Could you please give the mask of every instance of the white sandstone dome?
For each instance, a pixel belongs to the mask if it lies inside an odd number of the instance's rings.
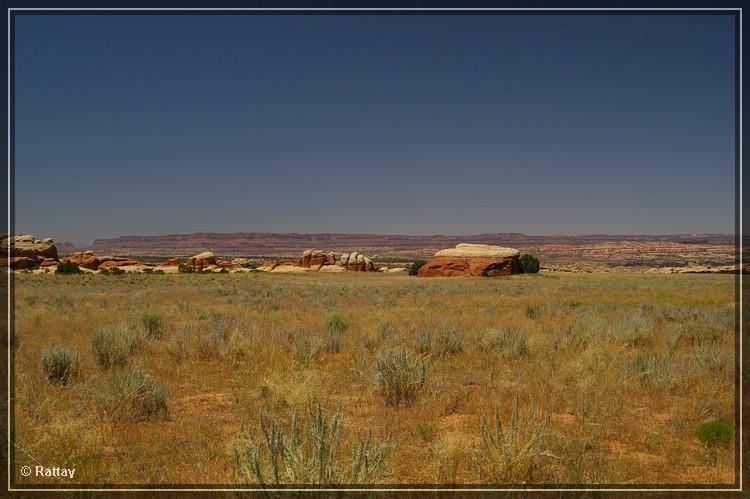
[[[475,257],[499,257],[503,258],[517,256],[521,255],[517,249],[492,245],[482,244],[458,243],[455,248],[444,249],[437,252],[434,256],[447,257],[466,257],[470,258]]]

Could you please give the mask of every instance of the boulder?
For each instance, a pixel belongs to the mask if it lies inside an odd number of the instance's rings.
[[[194,270],[202,270],[212,265],[216,265],[216,259],[213,253],[209,251],[206,251],[190,257],[186,262],[186,266],[191,268]]]
[[[56,259],[50,258],[43,260],[39,267],[46,267],[55,266],[59,265],[60,262]]]
[[[181,259],[176,257],[175,258],[171,258],[169,259],[165,262],[160,264],[159,266],[164,267],[172,267],[170,266],[178,267],[181,263]]]
[[[419,277],[429,277],[442,276],[446,277],[459,276],[479,276],[492,277],[520,273],[519,257],[520,252],[516,249],[490,245],[461,243],[454,248],[440,250],[418,272]]]
[[[219,259],[221,260],[217,260],[216,265],[221,269],[232,269],[234,268],[234,264],[231,260],[223,259]]]

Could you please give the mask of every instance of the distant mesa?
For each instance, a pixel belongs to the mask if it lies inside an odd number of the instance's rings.
[[[519,261],[520,252],[512,248],[482,244],[459,243],[453,248],[440,250],[424,265],[419,269],[418,276],[423,277],[485,276],[490,277],[515,274],[521,272]]]

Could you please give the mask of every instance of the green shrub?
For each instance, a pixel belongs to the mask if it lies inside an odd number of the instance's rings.
[[[126,272],[123,270],[117,267],[112,267],[108,270],[111,275],[118,276],[124,275]],[[104,269],[102,270],[106,270],[108,269]]]
[[[457,327],[444,328],[439,328],[435,336],[433,346],[433,352],[437,355],[444,356],[461,352],[463,349],[464,337]]]
[[[109,269],[108,268],[104,268],[99,270],[99,274],[104,275],[111,275],[111,273]]]
[[[418,392],[425,383],[427,368],[424,360],[420,358],[412,360],[404,349],[398,349],[385,352],[375,359],[374,367],[377,381],[387,404],[392,406],[405,405],[411,404],[416,399]]]
[[[152,338],[159,338],[166,332],[166,321],[161,313],[153,311],[147,311],[142,314],[140,319],[143,327],[147,335]]]
[[[523,254],[519,259],[520,269],[522,273],[538,273],[540,266],[538,259],[532,255],[528,254]]]
[[[416,260],[416,261],[412,263],[408,270],[408,275],[413,276],[417,275],[422,266],[423,266],[428,262],[424,260]]]
[[[77,378],[80,372],[81,363],[78,355],[72,351],[65,345],[56,345],[42,351],[41,356],[41,363],[42,371],[51,383],[55,384],[64,385],[72,381]]]
[[[723,421],[719,420],[713,420],[715,421],[705,422],[699,426],[696,431],[696,435],[706,447],[716,447],[720,446],[728,448],[734,435],[734,430],[730,425]]]
[[[82,273],[82,271],[77,264],[67,261],[58,264],[54,274],[78,274]]]
[[[491,427],[483,416],[481,425],[482,443],[480,450],[480,462],[484,469],[484,475],[495,483],[518,484],[528,483],[533,480],[533,474],[539,466],[543,450],[544,441],[548,432],[548,420],[545,418],[539,421],[535,421],[532,406],[525,417],[519,415],[517,397],[513,403],[510,424],[504,428],[501,423],[499,412],[496,408],[494,419],[494,423]]]
[[[141,421],[152,420],[168,414],[168,409],[165,390],[163,384],[144,371],[141,367],[130,367],[123,370],[111,371],[109,378],[109,392],[100,396],[100,400],[105,404],[105,408],[115,419]]]
[[[256,439],[247,429],[243,429],[231,442],[232,462],[236,477],[243,483],[276,484],[313,484],[318,485],[365,484],[374,482],[383,464],[390,447],[387,443],[373,444],[371,431],[353,447],[351,460],[346,464],[340,462],[339,453],[343,429],[343,415],[339,409],[330,419],[325,417],[319,401],[308,407],[306,418],[302,419],[293,413],[288,433],[277,419],[269,417],[262,411],[260,418],[260,439]]]
[[[98,363],[105,368],[124,364],[132,352],[135,344],[136,337],[130,330],[124,329],[119,330],[100,330],[96,332],[92,340],[92,352]]]

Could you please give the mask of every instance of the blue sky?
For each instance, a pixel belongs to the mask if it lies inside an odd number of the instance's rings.
[[[78,242],[121,235],[235,231],[471,234],[487,232],[644,234],[734,232],[734,25],[731,16],[673,15],[634,16],[520,15],[358,15],[17,15],[15,25],[16,231]]]

